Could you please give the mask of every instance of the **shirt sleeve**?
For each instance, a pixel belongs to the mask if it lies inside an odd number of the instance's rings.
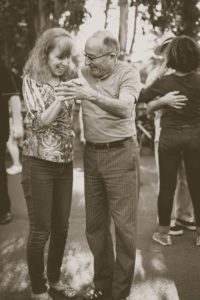
[[[146,88],[143,88],[140,92],[138,102],[143,102],[148,103],[153,100],[157,97],[164,95],[166,93],[165,91],[164,84],[163,86],[164,80],[162,79],[157,79],[153,84]]]
[[[139,72],[134,68],[130,68],[124,75],[121,80],[120,85],[120,89],[119,94],[123,92],[123,93],[125,92],[129,94],[133,97],[135,101],[137,101],[141,88],[141,84]]]
[[[46,127],[44,123],[42,122],[41,117],[42,112],[45,110],[45,105],[42,99],[42,98],[39,86],[37,84],[34,80],[30,78],[26,75],[23,80],[22,90],[24,101],[25,106],[29,120],[31,120],[33,129],[34,130],[44,129]]]

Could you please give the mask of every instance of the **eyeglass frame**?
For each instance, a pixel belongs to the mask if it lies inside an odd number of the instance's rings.
[[[84,57],[88,58],[90,61],[93,61],[99,58],[112,54],[116,54],[116,53],[112,51],[113,52],[109,52],[100,56],[94,57],[92,57],[89,55],[84,51],[83,52]]]

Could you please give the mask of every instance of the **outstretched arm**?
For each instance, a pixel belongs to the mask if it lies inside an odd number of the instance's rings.
[[[121,84],[119,88],[119,94],[118,98],[113,98],[102,93],[101,90],[95,89],[91,87],[86,83],[79,84],[71,82],[71,83],[66,82],[63,86],[56,89],[57,94],[61,97],[64,96],[67,101],[74,99],[80,99],[84,101],[89,101],[100,107],[100,108],[117,117],[122,118],[126,118],[130,117],[134,107],[134,105],[137,99],[140,87],[140,82],[139,75],[130,73],[126,78]]]
[[[177,109],[181,109],[186,105],[186,101],[189,99],[184,95],[181,95],[179,91],[173,91],[168,93],[163,96],[158,98],[158,97],[154,100],[150,101],[147,106],[147,112],[150,113],[154,111],[158,110],[164,107],[165,106],[170,106]]]

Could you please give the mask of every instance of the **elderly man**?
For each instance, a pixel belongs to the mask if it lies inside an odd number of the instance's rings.
[[[136,221],[138,197],[139,192],[138,187],[138,146],[136,138],[135,117],[135,106],[140,88],[140,81],[139,74],[133,67],[118,61],[119,44],[115,37],[108,31],[98,31],[87,40],[84,53],[86,66],[82,68],[80,76],[84,79],[81,86],[75,83],[66,84],[64,88],[56,90],[68,100],[75,99],[82,99],[84,133],[86,142],[84,159],[85,181],[86,225],[86,236],[94,258],[94,286],[85,295],[84,299],[105,299],[122,300],[129,296],[134,271],[136,247]],[[111,216],[114,222],[116,239],[116,258],[114,252],[110,229]]]

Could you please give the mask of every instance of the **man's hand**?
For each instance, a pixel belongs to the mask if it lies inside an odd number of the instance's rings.
[[[162,104],[167,105],[177,109],[180,109],[184,107],[185,106],[188,99],[186,96],[179,94],[181,92],[177,91],[173,91],[166,94],[162,97],[159,99],[164,103]]]
[[[55,87],[56,97],[59,97],[59,99],[63,99],[64,101],[75,100],[79,99],[82,100],[91,100],[95,99],[97,95],[97,91],[91,88],[88,84],[84,83],[73,82],[73,79],[72,81],[64,83],[58,87]]]

